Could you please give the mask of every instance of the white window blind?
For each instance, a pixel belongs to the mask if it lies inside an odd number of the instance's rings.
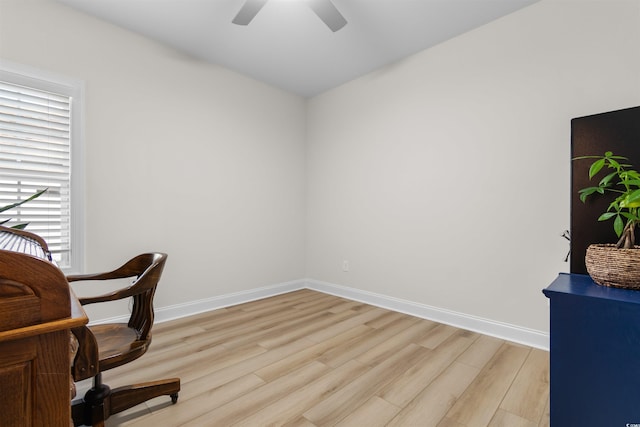
[[[71,96],[18,85],[8,82],[0,81],[0,206],[5,206],[25,199],[42,189],[49,188],[43,195],[16,208],[0,213],[0,220],[11,219],[6,225],[28,222],[27,230],[40,235],[46,240],[55,260],[60,267],[68,267],[70,263],[71,249],[71,110],[73,106],[73,100]]]

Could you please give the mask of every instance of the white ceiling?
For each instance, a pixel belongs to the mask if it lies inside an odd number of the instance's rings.
[[[425,49],[529,5],[540,0],[331,0],[348,22],[345,27],[333,34],[305,3],[298,0],[270,0],[247,27],[230,23],[245,0],[57,0],[63,3],[133,31],[157,40],[202,60],[226,67],[256,79],[306,97],[313,96],[388,64]]]

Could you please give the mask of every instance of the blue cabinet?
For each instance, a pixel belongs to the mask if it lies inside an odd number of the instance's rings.
[[[640,425],[640,291],[605,287],[595,284],[588,275],[576,274],[560,274],[543,292],[550,300],[550,418],[552,427],[623,427]]]

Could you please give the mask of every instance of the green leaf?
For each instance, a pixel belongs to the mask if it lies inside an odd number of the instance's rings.
[[[628,220],[635,221],[640,219],[638,216],[628,212],[621,212],[621,215],[628,219]]]
[[[619,215],[615,212],[605,212],[607,213],[603,213],[598,219],[598,221],[605,221],[617,215]]]
[[[598,160],[592,164],[589,170],[589,177],[590,179],[594,176],[602,169],[605,164],[605,159],[600,159]]]
[[[627,172],[628,176],[634,179],[634,180],[639,179],[640,179],[640,173],[634,170],[630,170],[628,171]]]
[[[588,187],[580,190],[579,189],[580,199],[583,202],[585,202],[587,197],[592,194],[598,191],[599,187]]]
[[[605,187],[609,185],[611,181],[617,174],[617,172],[613,172],[607,175],[600,181],[599,186]]]
[[[589,187],[579,190],[579,193],[582,194],[584,193],[588,195],[592,194],[598,190],[600,188],[598,187]]]
[[[640,207],[640,189],[634,191],[627,195],[621,203],[621,207],[626,208],[636,208]]]
[[[28,198],[19,202],[14,203],[0,208],[0,213],[14,208],[34,199],[38,197],[48,190],[48,188],[45,189],[40,191],[34,194]]]
[[[629,202],[633,202],[639,200],[640,200],[640,189],[638,189],[629,194],[628,199]]]
[[[619,214],[614,221],[614,230],[616,233],[618,237],[620,237],[623,231],[624,227],[624,223],[621,216]]]

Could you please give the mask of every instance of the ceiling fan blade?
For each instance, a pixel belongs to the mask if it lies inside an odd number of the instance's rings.
[[[326,25],[334,32],[336,32],[347,24],[346,20],[330,0],[306,0],[311,8]]]
[[[231,22],[238,25],[248,25],[266,3],[269,0],[246,0],[245,2],[235,17]]]

